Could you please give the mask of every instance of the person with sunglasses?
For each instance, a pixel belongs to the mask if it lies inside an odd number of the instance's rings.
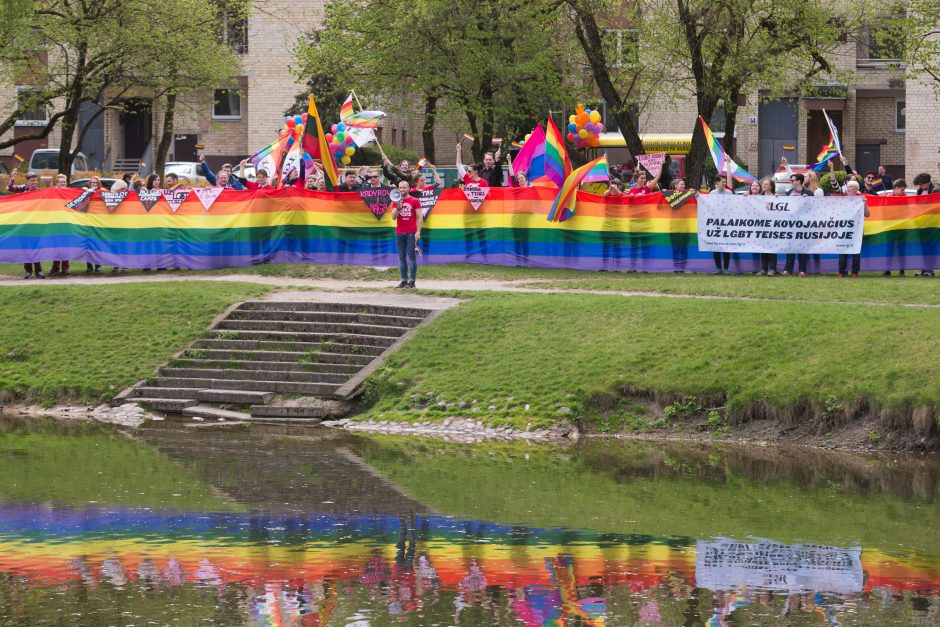
[[[809,255],[804,253],[797,254],[787,253],[785,260],[784,276],[791,276],[794,270],[794,262],[797,262],[800,277],[805,277],[808,263]],[[805,178],[802,173],[794,173],[789,177],[793,188],[785,195],[792,196],[812,196],[815,194],[804,187]]]

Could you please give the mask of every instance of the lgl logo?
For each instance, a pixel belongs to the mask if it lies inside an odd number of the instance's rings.
[[[768,211],[789,212],[788,204],[787,202],[783,202],[767,201],[766,208]]]

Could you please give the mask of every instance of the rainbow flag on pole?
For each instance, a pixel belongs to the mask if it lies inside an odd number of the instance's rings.
[[[562,222],[574,216],[577,197],[577,191],[580,184],[596,182],[609,181],[609,174],[607,158],[605,154],[571,172],[564,181],[546,219],[551,222]]]
[[[825,164],[834,158],[842,154],[840,141],[837,129],[825,110],[822,111],[830,131],[830,141],[821,151],[817,157],[817,162],[809,168],[818,172],[823,170]]]
[[[702,125],[708,147],[714,163],[719,174],[725,174],[724,166],[725,158],[725,153],[722,147],[714,136],[712,132],[703,118],[699,115],[699,119]],[[729,161],[732,177],[739,182],[750,183],[755,182],[757,179],[732,160]]]
[[[545,176],[551,180],[556,186],[561,187],[573,168],[566,151],[563,137],[558,128],[551,117],[548,117],[547,124],[545,150]]]
[[[24,162],[26,158],[17,153],[16,154],[15,152],[14,157],[20,164]]]
[[[545,159],[546,135],[540,122],[524,143],[512,163],[514,172],[525,172],[529,181],[533,181],[545,175]]]
[[[265,169],[270,177],[275,188],[279,187],[279,179],[278,172],[280,172],[281,161],[288,148],[288,139],[292,136],[290,132],[285,130],[280,133],[278,139],[267,146],[259,150],[248,158],[256,170]]]
[[[463,137],[463,141],[470,142],[468,143],[473,143],[475,139],[476,138],[472,135],[464,132]]]
[[[378,128],[380,120],[387,115],[383,112],[377,110],[373,111],[364,111],[355,112],[353,108],[351,93],[341,107],[340,112],[341,121],[349,127],[355,128],[372,129]]]

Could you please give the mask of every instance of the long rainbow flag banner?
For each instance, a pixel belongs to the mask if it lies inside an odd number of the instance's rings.
[[[158,267],[204,269],[254,265],[265,261],[395,266],[398,262],[390,213],[376,217],[356,194],[307,191],[291,187],[282,190],[222,191],[207,209],[193,192],[174,209],[161,197],[148,211],[134,192],[110,212],[96,192],[83,212],[65,206],[80,196],[81,189],[47,189],[0,198],[0,263],[70,260],[135,268]],[[695,199],[673,210],[660,193],[631,197],[603,197],[578,191],[576,217],[559,224],[545,221],[557,190],[536,188],[494,188],[476,212],[460,189],[444,190],[422,230],[422,263],[466,262],[515,266],[661,272],[676,271],[704,272],[713,270],[712,253],[698,251]],[[940,268],[940,194],[915,197],[869,197],[870,217],[865,220],[862,267],[866,271]],[[742,272],[759,270],[758,254],[742,253],[732,255],[732,269]],[[810,271],[835,271],[836,255],[811,257]]]

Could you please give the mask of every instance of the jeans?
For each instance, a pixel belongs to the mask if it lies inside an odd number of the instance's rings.
[[[409,234],[396,234],[396,244],[399,256],[399,262],[401,281],[409,281],[409,270],[410,272],[410,281],[415,283],[417,267],[415,245],[416,247],[416,236],[413,232]]]
[[[854,274],[858,274],[860,270],[861,254],[840,254],[838,261],[838,272],[841,274],[846,274],[850,257],[851,259],[851,272]]]
[[[770,253],[760,253],[760,270],[766,273],[772,270],[776,273],[777,259],[777,255]]]
[[[713,259],[717,270],[722,270],[726,271],[729,269],[731,257],[731,252],[713,252]]]
[[[809,256],[808,254],[787,254],[785,262],[785,271],[792,274],[794,269],[794,261],[798,261],[799,272],[806,273]]]

